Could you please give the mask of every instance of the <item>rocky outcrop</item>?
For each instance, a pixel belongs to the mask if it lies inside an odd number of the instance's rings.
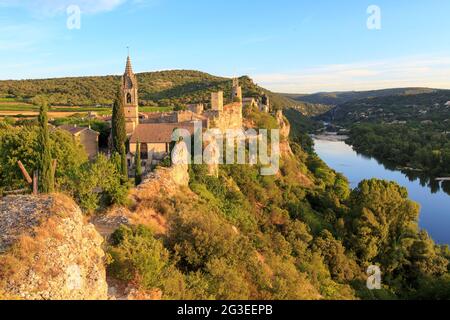
[[[61,195],[52,195],[48,196],[10,196],[0,200],[0,292],[5,297],[10,297],[34,300],[88,300],[107,299],[107,291],[106,274],[104,264],[104,252],[102,248],[103,239],[91,224],[86,223],[79,207],[68,197]]]
[[[289,143],[289,137],[291,128],[290,124],[286,118],[284,117],[283,112],[280,110],[276,112],[276,119],[278,123],[280,131],[280,152],[282,156],[292,156],[293,154],[292,150]]]
[[[168,168],[158,168],[154,171],[147,174],[143,179],[141,184],[131,191],[130,196],[132,203],[131,208],[117,207],[112,207],[103,215],[96,216],[91,219],[97,230],[104,238],[108,238],[112,233],[122,225],[137,225],[141,224],[150,228],[157,234],[165,234],[167,230],[167,224],[166,219],[161,213],[161,206],[160,202],[166,202],[173,196],[178,193],[192,193],[188,187],[189,183],[188,164],[178,164]]]

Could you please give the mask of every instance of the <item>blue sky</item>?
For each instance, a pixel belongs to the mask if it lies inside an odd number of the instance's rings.
[[[259,84],[272,90],[296,93],[342,90],[359,90],[411,86],[450,88],[450,0],[347,0],[343,1],[329,0],[304,1],[300,0],[46,0],[0,0],[0,79],[13,79],[92,75],[121,74],[123,70],[127,51],[125,47],[130,46],[135,72],[174,69],[195,69],[222,76],[249,75]],[[68,30],[66,8],[74,3],[82,9],[80,29]],[[366,9],[371,5],[377,5],[381,11],[381,30],[369,30],[366,23],[369,16]]]

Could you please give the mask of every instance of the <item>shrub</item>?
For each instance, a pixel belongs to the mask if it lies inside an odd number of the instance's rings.
[[[151,230],[143,226],[131,228],[122,226],[113,234],[111,240],[112,244],[108,251],[111,256],[112,261],[108,267],[112,275],[117,279],[132,282],[145,289],[163,288],[166,279],[170,272],[170,257],[169,253],[164,247],[161,241],[155,239]]]

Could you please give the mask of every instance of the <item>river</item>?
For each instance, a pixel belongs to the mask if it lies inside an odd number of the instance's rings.
[[[421,210],[419,222],[421,228],[425,229],[438,244],[450,244],[450,196],[441,190],[432,190],[427,186],[421,184],[419,180],[415,180],[409,179],[406,175],[399,171],[392,170],[387,168],[374,159],[363,156],[356,153],[351,146],[347,145],[344,141],[332,141],[321,139],[315,139],[315,149],[317,154],[332,168],[339,172],[343,173],[349,180],[353,189],[357,186],[361,180],[374,178],[383,179],[397,182],[398,184],[407,188],[409,192],[409,198],[421,204]]]

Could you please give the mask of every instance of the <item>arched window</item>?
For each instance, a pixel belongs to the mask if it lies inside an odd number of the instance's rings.
[[[132,97],[130,93],[128,93],[127,96],[127,104],[131,104],[132,102]]]
[[[141,159],[144,160],[148,160],[148,147],[146,143],[141,143],[140,147],[141,155]]]

